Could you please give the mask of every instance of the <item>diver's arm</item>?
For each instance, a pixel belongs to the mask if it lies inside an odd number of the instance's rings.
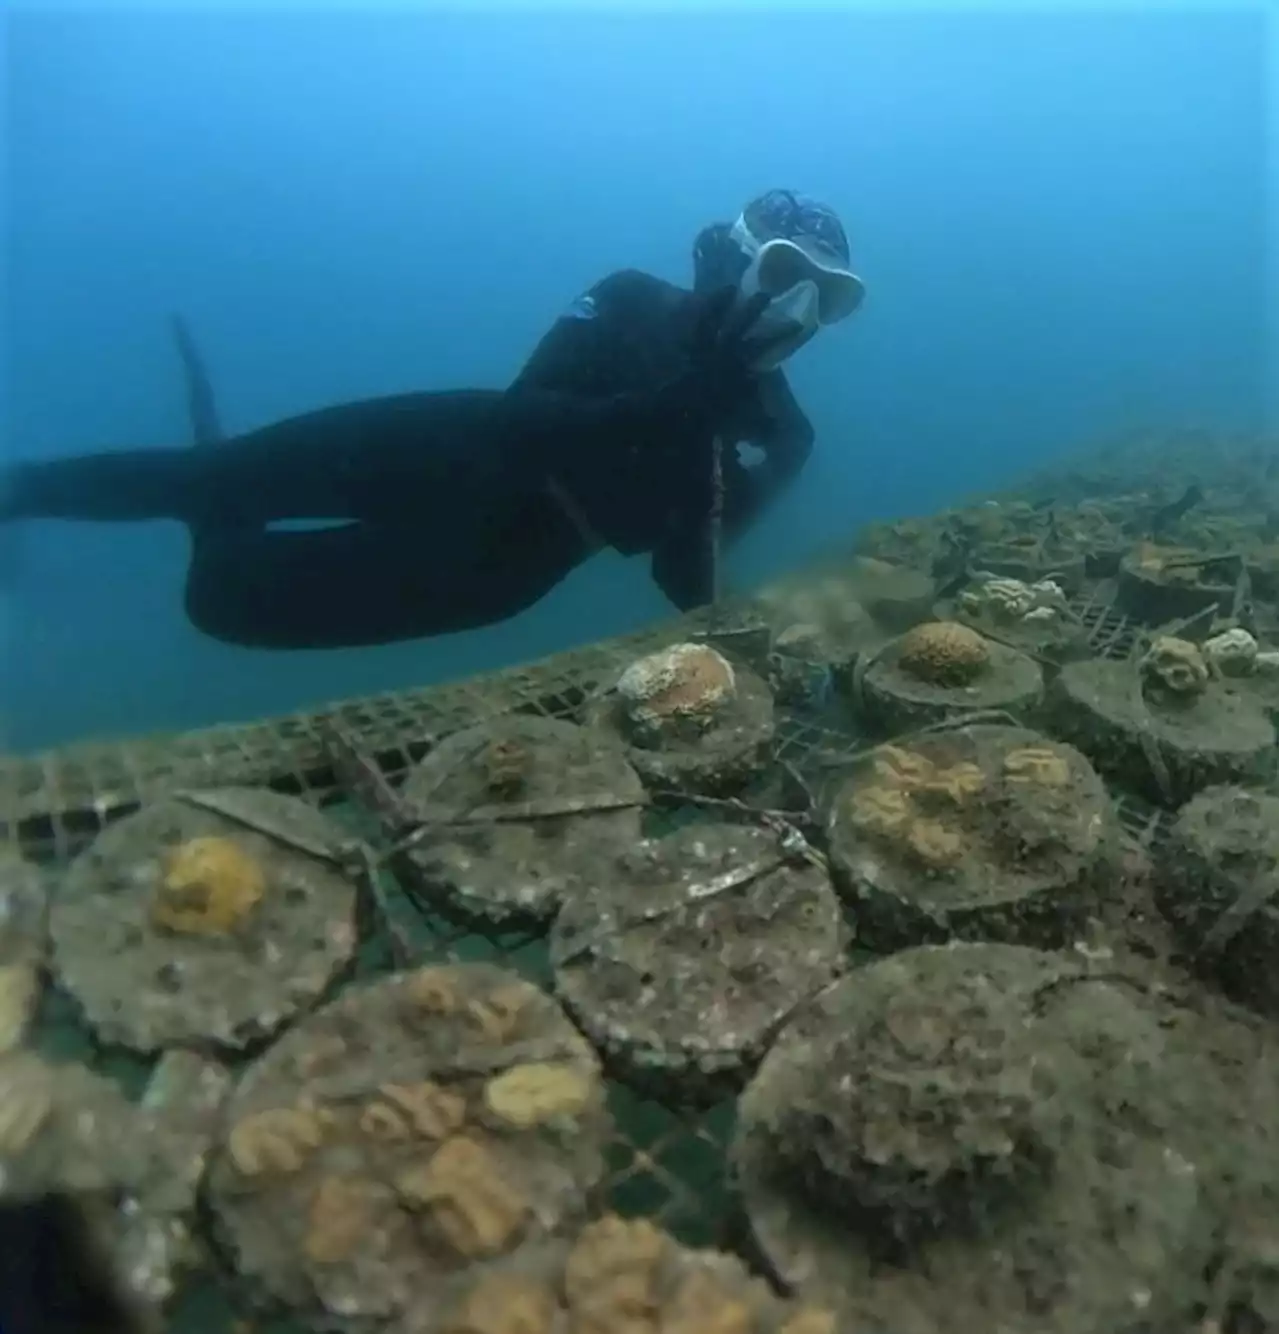
[[[31,519],[69,519],[87,521],[147,521],[170,518],[182,519],[195,512],[200,478],[190,464],[191,450],[185,448],[120,451],[14,464],[0,473],[0,521]]]
[[[724,548],[740,537],[799,473],[813,450],[814,432],[811,423],[799,407],[781,370],[762,376],[759,391],[722,438],[721,475],[723,489],[720,542]],[[670,513],[665,534],[652,549],[651,576],[671,602],[682,612],[709,603],[715,595],[715,541],[711,525],[713,498],[711,490],[712,462],[708,458],[672,484],[681,499]],[[744,466],[735,446],[740,437],[763,451],[764,459],[755,467]]]
[[[662,592],[678,611],[685,612],[707,605],[714,599],[716,574],[710,525],[693,523],[674,529],[653,551],[650,564],[651,577]]]
[[[628,269],[608,276],[582,297],[548,331],[505,396],[508,408],[523,428],[526,448],[543,455],[552,473],[571,476],[583,464],[589,473],[601,466],[601,454],[617,459],[615,445],[622,439],[637,448],[651,449],[669,435],[673,426],[687,431],[693,422],[711,423],[724,414],[725,406],[742,400],[750,382],[748,335],[768,299],[762,297],[739,307],[730,287],[700,295],[688,339],[672,365],[670,344],[673,303],[689,300],[688,294],[648,274]]]
[[[627,364],[633,358],[635,342],[644,340],[642,331],[664,316],[666,283],[638,270],[621,270],[607,276],[574,300],[538,343],[508,392],[515,393],[531,390],[566,393],[582,399],[607,399],[616,396],[619,385],[634,379]]]
[[[635,353],[636,329],[653,322],[665,285],[650,275],[629,269],[608,275],[572,303],[543,336],[505,396],[531,441],[551,437],[571,472],[582,448],[590,449],[609,438],[603,433],[643,425],[647,413],[655,411],[655,392],[628,392],[618,387],[636,382],[635,368],[629,364]]]
[[[744,467],[735,449],[725,451],[725,498],[724,521],[726,539],[732,541],[748,529],[760,515],[797,477],[811,457],[815,438],[814,428],[796,400],[783,371],[779,369],[760,377],[757,394],[751,399],[731,434],[762,451],[763,458],[757,466]]]

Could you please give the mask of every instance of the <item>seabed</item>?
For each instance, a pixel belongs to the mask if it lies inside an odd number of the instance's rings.
[[[627,636],[464,682],[349,701],[289,717],[0,758],[0,1190],[74,1190],[157,1329],[213,1331],[684,1328],[699,1283],[701,1320],[726,1327],[919,1333],[975,1327],[1091,1333],[1244,1334],[1276,1329],[1277,573],[1274,442],[1189,432],[1131,438],[1005,493],[933,515],[872,526],[808,569],[754,594]],[[1061,1253],[987,1272],[1022,1236]],[[975,1065],[959,1012],[991,1039],[991,1065]],[[1160,1210],[1116,1224],[1136,1181]],[[585,1255],[598,1269],[591,1301],[571,1297]],[[325,1225],[321,1206],[337,1198],[359,1229]],[[1013,1036],[1032,1026],[1044,1049],[1031,1055]],[[483,1295],[520,1290],[523,1314]],[[598,1223],[616,1213],[662,1231]]]

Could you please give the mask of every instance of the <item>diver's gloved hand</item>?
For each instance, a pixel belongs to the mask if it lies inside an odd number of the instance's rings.
[[[754,366],[758,358],[787,336],[786,332],[762,338],[754,328],[771,300],[765,293],[758,293],[744,302],[738,302],[738,288],[730,286],[713,291],[703,298],[691,339],[687,368],[672,388],[685,410],[715,417],[735,405],[748,390],[756,374]]]

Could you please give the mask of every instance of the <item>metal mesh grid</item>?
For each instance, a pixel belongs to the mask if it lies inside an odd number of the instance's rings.
[[[76,745],[26,757],[0,757],[0,837],[14,839],[36,860],[65,861],[96,835],[110,819],[168,791],[183,788],[256,785],[323,799],[335,786],[320,740],[326,729],[337,725],[390,775],[397,776],[422,757],[440,735],[517,710],[566,717],[592,689],[636,655],[699,628],[700,618],[693,616],[630,636],[590,645],[536,663],[444,685],[341,702],[323,709],[260,722],[209,728],[178,735]]]
[[[1071,609],[1079,619],[1090,649],[1097,657],[1121,660],[1127,659],[1143,629],[1116,605],[1117,588],[1112,581],[1103,581],[1089,589],[1071,603]]]
[[[697,616],[527,666],[452,685],[345,702],[316,713],[159,739],[72,748],[25,760],[0,760],[0,814],[28,854],[39,860],[64,864],[107,824],[145,801],[177,786],[263,784],[304,797],[373,830],[372,814],[340,787],[325,752],[325,732],[337,725],[393,785],[447,733],[515,711],[574,718],[585,697],[636,655],[706,628]],[[734,1099],[705,1110],[646,1099],[621,1082],[609,1081],[609,1099],[615,1127],[599,1204],[630,1215],[646,1214],[687,1244],[735,1246],[737,1219],[726,1151],[733,1127]],[[412,917],[415,963],[492,961],[549,990],[552,979],[545,934],[485,934],[414,907],[397,894],[397,910]],[[789,772],[814,791],[832,776],[832,764],[867,744],[841,707],[813,712],[787,710],[780,713],[773,770]],[[1141,630],[1114,609],[1114,587],[1099,584],[1071,604],[1092,650],[1100,656],[1127,658]],[[1125,847],[1144,854],[1161,835],[1163,813],[1127,796],[1116,803]],[[389,965],[385,955],[365,964],[379,970]]]
[[[621,1081],[609,1079],[608,1094],[615,1127],[599,1204],[626,1214],[651,1216],[687,1245],[733,1246],[735,1220],[726,1154],[737,1101],[732,1097],[712,1108],[696,1108],[643,1096]],[[460,925],[402,894],[396,898],[402,918],[395,928],[408,926],[414,965],[435,962],[491,962],[516,972],[547,991],[553,986],[546,931],[480,933],[473,924]],[[769,773],[788,772],[807,788],[819,786],[828,768],[867,743],[839,712],[808,713],[802,710],[780,710]],[[330,776],[321,802],[357,821],[362,837],[385,850],[387,843],[359,794],[334,788]],[[379,774],[395,785],[428,748],[426,743],[393,745],[376,757]],[[577,720],[585,688],[514,706],[527,711]],[[642,645],[629,639],[605,660],[613,671]],[[646,641],[670,643],[674,631],[689,632],[688,621],[646,637]]]
[[[266,785],[301,796],[358,825],[361,835],[382,846],[369,812],[340,787],[325,751],[324,736],[339,727],[393,785],[445,734],[513,711],[572,718],[587,695],[639,654],[706,628],[696,614],[636,635],[568,653],[540,663],[452,685],[346,702],[325,710],[256,724],[209,729],[173,737],[73,747],[34,757],[0,760],[0,816],[31,859],[56,866],[66,864],[108,824],[167,791],[192,786]],[[611,1080],[608,1092],[616,1130],[609,1148],[601,1205],[654,1218],[687,1244],[724,1245],[731,1241],[731,1190],[727,1179],[726,1146],[732,1129],[733,1101],[705,1111],[657,1102]],[[415,962],[491,961],[549,990],[551,977],[545,934],[485,934],[410,906],[401,894],[394,901],[411,916]],[[798,774],[813,757],[847,754],[858,738],[830,721],[793,713],[779,716],[776,756]],[[90,1046],[81,1054],[92,1065],[111,1060]],[[377,971],[389,965],[384,956],[371,964]]]
[[[606,1085],[614,1129],[606,1151],[606,1171],[597,1202],[600,1208],[653,1218],[686,1244],[724,1246],[732,1241],[733,1214],[727,1168],[727,1147],[733,1124],[734,1100],[701,1110],[643,1097],[623,1083],[610,1079]],[[546,991],[552,987],[546,934],[534,932],[482,934],[438,916],[414,912],[412,924],[415,964],[490,962],[518,974]]]
[[[337,703],[324,709],[259,722],[210,728],[177,735],[75,745],[27,757],[0,756],[0,837],[15,839],[37,859],[64,861],[98,833],[109,818],[178,787],[268,785],[287,792],[324,797],[334,786],[319,739],[326,728],[337,724],[393,778],[423,757],[435,736],[518,709],[565,717],[586,695],[635,655],[706,627],[705,615],[695,614],[633,635],[590,645],[531,664],[446,685],[390,693]],[[1101,582],[1073,603],[1091,649],[1100,656],[1124,659],[1141,629],[1115,607],[1115,586]],[[805,748],[797,733],[783,758],[793,759]]]

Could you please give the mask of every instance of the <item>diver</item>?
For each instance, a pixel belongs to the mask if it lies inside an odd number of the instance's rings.
[[[355,647],[437,635],[501,621],[534,604],[590,555],[607,546],[624,555],[649,554],[654,581],[680,611],[711,600],[716,554],[710,515],[728,543],[740,535],[802,468],[812,449],[814,430],[792,395],[781,365],[821,330],[854,314],[864,295],[841,223],[830,207],[791,191],[773,190],[751,202],[735,222],[710,225],[695,240],[692,291],[634,269],[612,273],[579,298],[549,330],[509,389],[428,392],[346,403],[219,441],[211,391],[188,335],[178,329],[199,447],[126,451],[15,465],[0,481],[0,519],[180,520],[193,543],[185,596],[187,616],[202,632],[233,645],[280,649]],[[754,446],[760,461],[744,459],[740,445]]]
[[[81,1202],[70,1195],[61,1193],[25,1198],[6,1198],[0,1202],[0,1334],[140,1334],[155,1325],[136,1301],[126,1295]]]

